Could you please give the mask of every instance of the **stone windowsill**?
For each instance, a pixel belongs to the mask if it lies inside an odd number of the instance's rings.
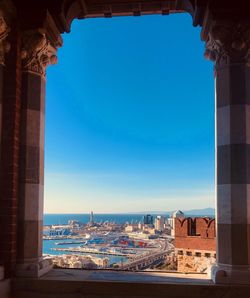
[[[131,272],[127,271],[103,270],[87,270],[65,269],[54,269],[39,279],[44,280],[62,280],[93,281],[100,281],[104,282],[106,281],[121,282],[132,283],[130,282],[139,283],[144,282],[151,283],[180,283],[209,284],[214,283],[208,278],[206,274],[196,274],[168,273],[152,271]]]
[[[147,272],[129,272],[101,271],[65,269],[55,269],[40,278],[18,278],[13,281],[13,298],[59,298],[105,297],[108,298],[151,297],[166,297],[177,298],[220,297],[228,298],[237,297],[250,297],[250,286],[216,285],[204,275],[190,274],[180,274]]]

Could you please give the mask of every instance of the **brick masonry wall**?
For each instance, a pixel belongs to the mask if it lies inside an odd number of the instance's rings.
[[[215,220],[210,218],[202,217],[192,218],[187,218],[182,219],[176,218],[175,221],[175,250],[177,258],[177,270],[181,272],[201,272],[205,273],[208,269],[216,260],[216,254],[215,256],[216,247]]]
[[[175,239],[174,244],[176,249],[182,249],[205,250],[212,251],[216,251],[216,245],[215,224],[215,220],[208,218],[187,218],[181,219],[175,218]],[[191,232],[191,226],[194,227]]]
[[[20,33],[13,30],[9,35],[8,38],[12,45],[10,52],[6,55],[5,62],[3,85],[2,112],[2,133],[0,171],[0,224],[1,228],[0,247],[0,265],[4,265],[5,273],[6,277],[10,276],[14,269],[16,258],[17,232],[17,213],[19,182],[19,158],[20,124],[21,96],[21,57],[20,53],[21,45]]]

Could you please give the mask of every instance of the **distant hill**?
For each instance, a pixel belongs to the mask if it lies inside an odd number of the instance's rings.
[[[202,209],[196,209],[183,211],[185,215],[192,216],[213,216],[214,218],[215,214],[215,209],[213,208],[206,208]]]
[[[190,216],[207,216],[214,217],[215,215],[215,209],[213,208],[205,208],[203,209],[197,209],[185,210],[181,210],[185,215]],[[168,216],[172,214],[175,210],[171,211],[155,211],[137,212],[130,212],[130,214],[144,214],[161,215],[168,215]]]

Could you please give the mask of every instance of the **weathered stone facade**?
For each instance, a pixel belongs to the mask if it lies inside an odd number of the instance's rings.
[[[188,250],[190,251],[184,251],[183,250],[181,254],[177,254],[180,252],[176,250],[177,256],[177,271],[185,273],[195,272],[202,273],[208,273],[209,270],[213,264],[215,264],[216,260],[216,256],[215,252],[209,251]]]

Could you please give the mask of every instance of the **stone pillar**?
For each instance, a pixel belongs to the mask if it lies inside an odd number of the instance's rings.
[[[56,49],[52,47],[45,34],[37,30],[33,30],[24,33],[23,38],[23,48],[22,52],[23,64],[21,105],[20,165],[20,176],[19,181],[20,193],[18,205],[18,238],[17,261],[16,276],[29,276],[38,277],[45,273],[51,269],[51,260],[43,260],[42,252],[43,214],[44,176],[44,123],[45,101],[45,71],[48,64],[54,64],[56,61]]]
[[[10,30],[10,28],[8,27],[4,18],[4,14],[2,10],[0,8],[0,157],[1,155],[1,145],[2,125],[2,115],[3,87],[3,76],[5,61],[5,55],[10,49],[10,44],[6,41],[6,37],[7,37]]]
[[[212,277],[215,283],[246,284],[250,284],[250,66],[249,62],[250,54],[250,22],[224,22],[212,22],[206,40],[206,56],[215,62],[216,98],[216,164],[217,232],[217,265],[212,268]]]
[[[0,14],[0,157],[1,155],[2,135],[2,112],[3,92],[3,77],[4,69],[5,55],[7,51],[8,53],[9,47],[9,43],[5,41],[8,34],[9,30],[9,29],[3,17],[1,11]],[[0,266],[0,282],[4,277],[4,270],[3,266]]]

